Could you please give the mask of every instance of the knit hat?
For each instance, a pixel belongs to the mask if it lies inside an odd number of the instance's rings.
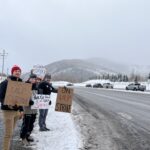
[[[11,70],[11,73],[12,75],[15,70],[20,70],[21,73],[21,68],[19,66],[15,65],[14,65]]]
[[[51,79],[51,75],[50,74],[46,74],[44,78],[46,81],[46,79],[50,80]]]
[[[35,74],[30,74],[29,78],[37,78],[37,75]]]

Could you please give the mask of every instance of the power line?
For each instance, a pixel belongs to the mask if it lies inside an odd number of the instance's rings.
[[[1,76],[2,76],[4,72],[4,69],[5,57],[9,54],[5,52],[5,51],[4,49],[2,53],[0,53],[0,55],[2,58],[2,71]]]

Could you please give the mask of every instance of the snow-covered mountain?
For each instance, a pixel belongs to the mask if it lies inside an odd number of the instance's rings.
[[[104,59],[105,58],[91,58],[89,59],[68,59],[55,62],[52,63],[45,66],[47,70],[51,75],[52,73],[52,79],[55,80],[62,80],[72,82],[81,82],[85,81],[94,76],[97,76],[105,74],[116,74],[121,73],[130,75],[132,73],[142,75],[148,75],[150,68],[150,66],[129,65],[119,63]],[[25,78],[27,78],[28,74],[27,73]]]
[[[50,72],[55,80],[62,80],[74,82],[79,82],[87,80],[91,77],[100,75],[105,74],[114,74],[118,73],[117,71],[110,68],[105,67],[105,66],[90,62],[91,61],[85,60],[76,59],[73,59],[69,60],[63,60],[52,63],[46,66],[48,72]]]
[[[145,66],[143,65],[131,65],[133,66],[129,66],[129,69],[131,73],[137,74],[141,75],[146,76],[150,73],[150,65]]]
[[[133,73],[137,75],[143,75],[141,76],[145,75],[144,76],[149,74],[150,72],[150,65],[138,65],[132,64],[128,65],[130,64],[121,63],[113,61],[108,60],[103,58],[89,58],[91,59],[87,59],[87,61],[97,65],[102,66],[106,68],[110,68],[115,71],[121,73],[123,73],[129,75]]]
[[[108,68],[116,72],[122,73],[126,73],[125,74],[129,72],[130,68],[129,69],[129,65],[128,65],[121,63],[105,59],[106,58],[90,58],[85,61],[87,61],[93,64],[97,65],[102,68],[103,67]]]

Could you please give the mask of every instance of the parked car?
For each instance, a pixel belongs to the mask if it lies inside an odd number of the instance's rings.
[[[93,85],[93,88],[103,88],[102,84],[101,83],[97,83]]]
[[[87,84],[84,86],[88,87],[92,87],[92,85],[91,84]]]
[[[112,90],[113,86],[111,83],[104,83],[103,86],[103,88],[111,88]]]
[[[141,83],[133,83],[129,84],[127,87],[126,85],[126,90],[132,90],[137,91],[137,90],[141,91],[145,91],[146,90],[146,86],[144,85],[139,84]]]
[[[67,86],[73,86],[73,83],[68,83]]]

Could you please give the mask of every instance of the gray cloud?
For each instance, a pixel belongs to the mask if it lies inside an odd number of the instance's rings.
[[[0,0],[0,48],[6,50],[9,54],[6,60],[6,68],[10,68],[13,64],[17,64],[21,65],[24,71],[29,71],[34,64],[43,64],[43,65],[62,59],[98,57],[102,57],[120,62],[123,62],[139,64],[150,65],[149,61],[150,51],[149,52],[150,44],[150,22],[149,18],[150,10],[150,0],[93,0],[39,0]]]

